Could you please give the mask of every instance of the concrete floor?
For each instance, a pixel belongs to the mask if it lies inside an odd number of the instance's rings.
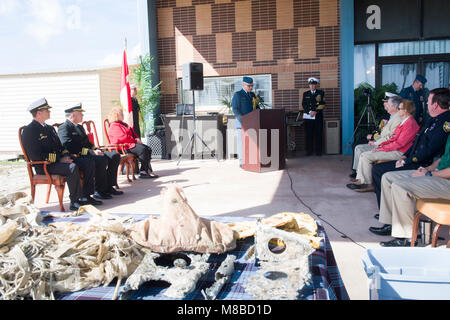
[[[286,170],[258,174],[245,171],[239,168],[237,160],[220,161],[212,160],[183,160],[178,167],[176,161],[164,160],[153,160],[153,169],[161,176],[157,179],[138,180],[128,184],[124,176],[119,176],[119,184],[125,195],[117,196],[110,200],[105,200],[103,205],[97,208],[109,213],[160,214],[162,206],[160,192],[167,185],[174,182],[183,187],[189,203],[197,214],[203,216],[224,216],[267,217],[280,212],[289,211],[306,213],[317,219],[321,220],[329,237],[341,275],[351,300],[365,300],[369,298],[367,277],[363,269],[361,260],[366,248],[379,247],[379,242],[391,239],[374,235],[367,230],[371,226],[382,226],[372,217],[378,212],[375,193],[357,193],[345,187],[349,180],[351,157],[340,155],[287,158]],[[42,211],[58,211],[56,192],[53,191],[48,205],[44,204],[45,186],[37,191],[36,204]],[[66,189],[66,210],[68,207],[68,194]]]

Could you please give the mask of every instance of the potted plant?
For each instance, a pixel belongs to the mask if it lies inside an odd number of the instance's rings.
[[[143,57],[139,55],[139,62],[138,66],[132,69],[133,78],[138,87],[138,91],[137,98],[140,103],[140,125],[142,129],[141,132],[145,133],[146,135],[155,131],[156,112],[160,99],[162,93],[160,89],[161,82],[154,86],[152,82],[152,76],[154,72],[151,67],[152,61],[155,59],[148,54]]]

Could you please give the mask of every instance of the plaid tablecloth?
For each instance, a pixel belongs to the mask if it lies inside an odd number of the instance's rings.
[[[340,275],[328,237],[320,221],[316,221],[318,225],[318,235],[324,239],[320,244],[320,248],[314,251],[309,257],[309,262],[312,277],[310,285],[304,287],[299,293],[298,299],[305,300],[348,300],[349,298]],[[187,296],[184,300],[204,300],[201,290],[210,287],[214,282],[215,272],[227,255],[232,254],[236,256],[235,267],[235,272],[231,279],[222,289],[216,299],[221,300],[250,300],[252,296],[245,292],[243,285],[257,271],[257,267],[253,261],[248,261],[243,258],[254,242],[253,236],[244,240],[238,240],[236,249],[225,254],[211,254],[208,262],[212,268],[198,281],[196,290]],[[106,287],[98,287],[81,291],[61,294],[57,293],[55,297],[61,300],[108,300],[112,299],[116,285],[115,281]],[[126,298],[130,300],[174,300],[163,295],[169,284],[163,281],[151,281],[143,284],[138,290],[129,292]],[[91,216],[87,213],[81,216],[69,218],[56,218],[48,216],[49,212],[43,212],[44,222],[48,224],[54,222],[67,221],[77,223],[87,222]],[[248,218],[225,217],[213,217],[215,221],[228,222],[235,222],[249,220]],[[120,214],[119,217],[131,217],[135,222],[146,218],[148,216],[127,214]],[[126,282],[123,281],[120,290]],[[204,217],[211,219],[212,217]]]

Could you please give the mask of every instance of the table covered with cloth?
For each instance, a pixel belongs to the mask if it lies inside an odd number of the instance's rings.
[[[342,281],[329,240],[321,222],[316,220],[318,227],[318,237],[324,238],[320,243],[320,248],[316,249],[309,257],[309,261],[311,276],[310,284],[303,287],[299,292],[298,299],[303,300],[348,300],[349,296]],[[245,260],[245,256],[254,243],[254,236],[242,240],[238,240],[236,248],[223,254],[211,254],[209,259],[210,269],[198,282],[195,290],[186,296],[184,300],[205,300],[201,291],[212,286],[215,281],[215,273],[228,254],[236,255],[236,260],[234,264],[235,271],[229,282],[224,286],[218,296],[216,300],[251,300],[252,296],[246,293],[243,286],[258,269],[254,259]],[[116,279],[107,287],[102,286],[76,292],[62,293],[56,293],[55,298],[59,300],[112,300],[116,286]],[[127,300],[174,300],[163,295],[164,291],[169,287],[169,283],[162,281],[149,281],[140,286],[138,290],[127,293]],[[90,214],[86,213],[77,217],[55,218],[48,212],[43,212],[45,225],[56,222],[65,222],[80,223],[87,222],[90,218]],[[228,217],[204,217],[224,223],[246,221],[250,218]],[[133,218],[134,222],[146,219],[147,215],[118,214],[116,216]],[[125,281],[123,281],[119,290],[123,288]]]

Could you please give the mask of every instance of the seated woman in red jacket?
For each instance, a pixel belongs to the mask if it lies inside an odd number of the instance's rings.
[[[360,157],[358,165],[357,174],[355,183],[346,186],[357,191],[369,191],[372,183],[372,166],[375,161],[384,160],[390,161],[400,159],[403,155],[412,145],[416,135],[420,128],[414,117],[415,109],[414,101],[403,99],[399,107],[398,115],[403,120],[396,128],[389,139],[378,145],[379,146],[371,151],[363,152]]]
[[[141,139],[136,135],[133,129],[123,122],[124,118],[123,112],[121,108],[114,108],[108,116],[110,124],[108,133],[111,144],[126,144],[125,151],[133,154],[137,156],[141,165],[139,177],[144,179],[149,178],[156,178],[158,177],[153,171],[150,163],[151,159],[151,148],[142,143]]]

